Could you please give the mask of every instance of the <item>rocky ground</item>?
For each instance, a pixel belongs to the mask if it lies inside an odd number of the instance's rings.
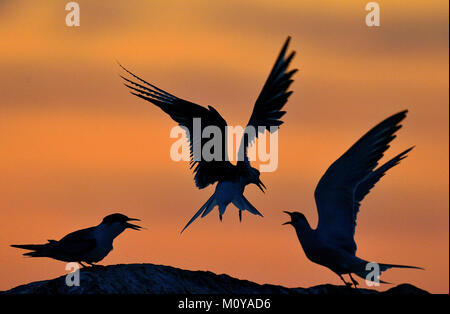
[[[237,279],[224,274],[220,275],[205,271],[189,271],[167,266],[148,264],[129,264],[125,265],[114,265],[80,269],[80,286],[66,286],[66,275],[54,279],[30,283],[16,287],[10,290],[1,292],[3,294],[317,294],[411,294],[416,295],[429,293],[409,284],[403,284],[389,288],[385,291],[381,292],[369,289],[354,289],[346,287],[327,284],[306,288],[288,288],[280,286],[267,284],[261,285],[250,281]]]

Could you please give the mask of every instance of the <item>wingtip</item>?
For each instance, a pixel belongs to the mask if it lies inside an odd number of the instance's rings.
[[[116,59],[116,63],[118,64],[120,68],[127,72],[129,71]]]
[[[292,36],[291,38],[291,35],[288,35],[286,39],[286,44],[289,44],[291,40]]]
[[[400,160],[402,160],[406,158],[407,157],[409,156],[407,154],[415,148],[415,144],[414,146],[412,146],[407,149],[398,155],[399,158],[400,156]]]
[[[397,113],[396,115],[397,115],[401,116],[406,117],[409,111],[410,110],[406,109],[404,110],[403,110]]]
[[[118,66],[123,70],[127,72],[128,72],[117,59],[115,60]],[[128,80],[121,74],[120,73],[120,69],[118,74],[119,76],[120,77],[125,80]]]
[[[184,231],[185,231],[192,221],[189,221],[182,230],[181,229],[180,235],[182,235]]]
[[[288,47],[291,40],[291,36],[288,36],[281,50],[280,55],[280,56],[284,56],[286,52]]]
[[[126,72],[127,73],[140,80],[142,80],[134,74],[129,70],[122,65],[122,64],[117,61],[118,64],[120,68]],[[120,77],[124,78],[123,76]]]
[[[296,52],[297,51],[293,50],[292,51],[286,59],[288,61],[286,61],[289,65],[290,63],[294,58],[296,54]]]

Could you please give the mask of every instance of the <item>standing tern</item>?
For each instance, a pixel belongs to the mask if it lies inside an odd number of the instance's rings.
[[[226,137],[226,122],[218,112],[211,105],[207,108],[179,98],[145,81],[129,71],[119,64],[121,68],[130,75],[130,79],[121,76],[132,94],[152,103],[160,108],[182,127],[188,130],[188,138],[190,146],[191,168],[195,174],[195,183],[198,189],[202,189],[217,182],[215,192],[197,212],[181,231],[181,234],[200,214],[202,218],[211,212],[218,205],[220,221],[228,205],[232,202],[239,210],[239,220],[242,221],[242,211],[246,210],[255,215],[263,216],[243,195],[245,187],[250,184],[256,184],[264,193],[265,186],[260,179],[260,171],[251,166],[247,154],[247,148],[258,136],[262,132],[268,131],[273,133],[274,127],[278,127],[284,122],[279,119],[287,112],[281,110],[293,92],[288,90],[293,81],[291,78],[297,69],[288,71],[288,67],[295,54],[295,50],[287,54],[290,37],[288,37],[255,103],[252,114],[246,127],[259,128],[254,134],[244,134],[240,144],[239,152],[243,152],[243,158],[234,165],[228,161]],[[222,139],[221,160],[208,161],[201,158],[195,158],[194,146],[198,142],[203,152],[204,139],[194,137],[194,118],[201,118],[201,135],[206,127],[213,126],[220,128]]]
[[[140,230],[142,227],[128,222],[131,221],[140,221],[139,219],[131,218],[119,213],[115,213],[105,217],[99,225],[70,233],[58,241],[49,239],[47,244],[42,244],[10,245],[13,247],[32,251],[22,255],[33,257],[47,257],[66,262],[78,262],[81,266],[85,267],[84,262],[92,266],[106,257],[113,248],[113,240],[126,229]]]
[[[395,132],[401,128],[400,122],[406,117],[406,110],[393,115],[378,124],[356,142],[353,146],[331,165],[319,181],[314,193],[319,217],[318,225],[316,229],[311,228],[306,218],[302,213],[285,211],[292,220],[283,224],[290,224],[294,227],[301,245],[308,259],[329,269],[336,273],[347,286],[353,285],[345,281],[342,275],[347,273],[356,288],[358,282],[350,275],[353,273],[366,280],[372,269],[365,269],[368,262],[356,256],[356,244],[354,238],[357,214],[362,200],[387,171],[399,163],[413,147],[406,150],[376,169],[378,162],[389,147],[389,143],[396,137]],[[423,269],[419,267],[378,263],[380,273],[390,268],[408,268]],[[374,280],[378,281],[376,274]]]

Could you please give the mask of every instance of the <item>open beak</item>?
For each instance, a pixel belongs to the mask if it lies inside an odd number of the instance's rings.
[[[255,183],[262,192],[265,193],[264,189],[267,189],[263,182],[258,178],[258,182],[256,183]]]
[[[292,226],[292,221],[289,221],[284,223],[281,225],[286,225],[291,224]],[[288,214],[290,217],[292,214],[292,213],[287,211],[284,211],[284,213]]]
[[[129,218],[126,223],[125,224],[126,228],[130,228],[131,229],[141,231],[139,230],[143,229],[143,227],[133,224],[129,223],[128,221],[142,221],[139,219],[133,218]]]

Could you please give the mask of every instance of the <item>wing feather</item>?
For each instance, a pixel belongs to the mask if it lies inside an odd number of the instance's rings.
[[[180,126],[186,128],[189,132],[190,160],[190,169],[194,169],[194,179],[197,187],[201,189],[231,175],[234,167],[228,160],[227,156],[226,133],[226,122],[216,110],[211,105],[206,108],[185,100],[179,98],[149,83],[131,72],[119,64],[121,68],[134,79],[131,79],[121,76],[125,81],[124,85],[130,89],[131,94],[150,102],[157,106],[169,115]],[[201,156],[195,156],[194,146],[198,144],[202,153],[203,145],[210,139],[195,138],[194,129],[194,118],[200,118],[201,126],[200,131],[203,135],[203,130],[209,126],[215,126],[219,128],[221,132],[221,156],[220,160],[205,161]]]
[[[378,171],[374,171],[385,152],[389,147],[389,143],[395,138],[395,132],[401,128],[400,122],[406,117],[406,110],[391,116],[374,127],[356,142],[353,146],[331,165],[319,181],[315,191],[315,198],[319,217],[318,230],[333,242],[352,253],[356,253],[356,244],[354,240],[357,213],[359,206],[355,206],[369,192],[371,187],[376,183],[384,172],[391,168],[392,163]],[[358,185],[362,188],[357,192]]]
[[[240,144],[239,152],[244,149],[244,157],[247,162],[247,147],[259,136],[259,126],[266,127],[262,130],[270,130],[271,125],[278,127],[284,122],[280,120],[286,112],[280,110],[283,108],[292,92],[288,90],[293,81],[292,77],[297,71],[297,69],[287,71],[290,63],[295,55],[295,51],[292,51],[286,58],[290,37],[288,37],[282,48],[280,53],[256,101],[250,118],[247,127],[254,127],[256,132],[252,135],[244,134]]]

